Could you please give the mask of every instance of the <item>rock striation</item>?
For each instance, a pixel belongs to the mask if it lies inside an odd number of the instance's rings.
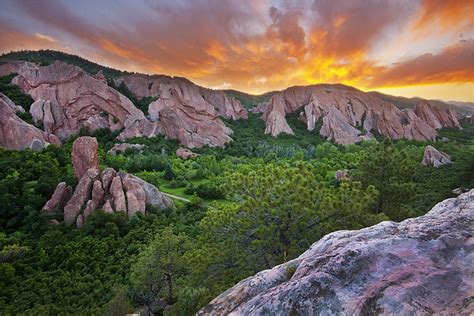
[[[11,150],[18,150],[29,149],[40,150],[49,145],[49,134],[44,132],[32,125],[27,123],[16,115],[17,112],[24,112],[23,108],[14,104],[6,95],[0,93],[0,147]],[[56,142],[54,138],[52,142]]]
[[[440,109],[423,100],[413,109],[400,110],[393,104],[373,94],[363,92],[354,88],[342,85],[329,85],[323,84],[304,87],[300,86],[292,87],[273,95],[269,101],[258,105],[252,112],[262,112],[266,125],[265,133],[276,136],[281,133],[294,134],[291,128],[286,121],[286,115],[299,111],[300,119],[306,123],[308,131],[314,130],[318,122],[323,121],[319,133],[323,136],[340,144],[346,145],[373,138],[372,131],[393,139],[436,140],[437,129],[444,127],[460,127],[457,114],[453,109]]]
[[[11,81],[20,87],[22,91],[31,95],[35,101],[31,106],[30,112],[36,125],[40,123],[48,134],[53,134],[62,140],[79,132],[82,127],[90,131],[106,128],[114,131],[124,129],[118,138],[123,139],[139,136],[153,136],[159,134],[159,129],[156,123],[150,122],[140,110],[134,106],[130,100],[115,90],[108,86],[102,75],[92,76],[78,67],[59,61],[47,66],[39,66],[30,62],[18,61],[12,61],[6,64],[0,65],[0,76],[15,73],[19,74]]]
[[[432,146],[428,145],[429,146],[426,146],[421,164],[427,166],[433,166],[437,168],[443,165],[450,164],[452,163],[450,156],[444,152],[438,150]]]
[[[106,212],[126,212],[129,217],[137,213],[145,213],[147,204],[163,209],[173,207],[174,203],[154,186],[135,176],[124,172],[118,172],[110,167],[100,172],[98,167],[97,150],[97,142],[95,138],[89,137],[80,137],[74,143],[72,152],[74,172],[79,181],[74,189],[63,182],[58,185],[50,200],[43,206],[43,213],[48,213],[57,210],[64,212],[64,222],[69,225],[75,224],[80,228],[97,209],[102,209]],[[83,148],[89,144],[91,148]]]
[[[202,315],[370,315],[375,314],[398,315],[429,314],[452,315],[469,315],[474,309],[473,295],[474,286],[474,191],[472,190],[457,197],[440,202],[426,215],[396,223],[387,221],[371,227],[355,231],[339,231],[328,235],[313,244],[307,251],[297,258],[286,263],[261,272],[242,281],[213,300],[197,314]]]
[[[149,105],[148,112],[150,119],[157,122],[164,134],[171,139],[178,139],[180,143],[190,148],[201,147],[205,145],[212,146],[223,146],[231,140],[231,130],[220,120],[219,116],[234,119],[246,119],[248,115],[246,110],[237,99],[229,97],[225,92],[202,88],[183,78],[163,76],[127,75],[116,79],[116,85],[125,84],[130,91],[138,98],[149,97],[158,97],[158,99]]]

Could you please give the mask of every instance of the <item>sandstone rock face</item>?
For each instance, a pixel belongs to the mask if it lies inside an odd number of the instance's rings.
[[[424,314],[467,315],[473,312],[472,294],[474,290],[474,201],[474,189],[455,198],[446,200],[438,204],[426,215],[399,223],[387,222],[356,231],[340,231],[327,235],[312,245],[305,253],[293,260],[245,279],[213,300],[197,314],[204,315],[366,315],[374,314],[403,315]]]
[[[94,169],[89,169],[83,176],[79,181],[70,200],[69,200],[64,208],[64,219],[65,223],[69,225],[74,223],[76,220],[86,202],[90,199],[91,195],[91,191],[92,185],[95,179],[98,175],[98,170]]]
[[[27,123],[21,119],[16,115],[17,112],[21,112],[22,108],[17,106],[6,96],[0,93],[0,147],[11,150],[21,150],[29,148],[36,150],[44,149],[49,144],[42,131],[34,126]]]
[[[110,213],[124,211],[130,217],[137,213],[146,213],[146,205],[154,206],[162,209],[174,206],[172,200],[165,196],[153,185],[135,176],[122,172],[117,172],[110,167],[99,173],[97,151],[97,139],[89,137],[80,137],[73,144],[72,156],[76,175],[81,177],[72,195],[72,189],[63,182],[58,185],[52,197],[43,208],[44,212],[55,210],[64,210],[64,220],[66,224],[70,225],[75,223],[77,227],[82,227],[87,220],[98,208]],[[90,167],[81,175],[81,170],[86,167]]]
[[[97,153],[98,147],[98,143],[95,137],[84,136],[76,139],[73,144],[72,151],[72,163],[74,168],[74,172],[77,179],[81,179],[87,170],[92,169],[99,170],[99,165]]]
[[[136,136],[153,136],[160,133],[155,124],[148,121],[143,113],[127,98],[108,86],[100,75],[94,77],[89,75],[78,67],[58,61],[51,65],[42,67],[32,63],[20,61],[13,61],[0,66],[0,74],[5,75],[13,73],[19,73],[12,82],[16,84],[26,93],[30,94],[35,101],[31,109],[31,113],[35,122],[42,123],[47,133],[56,135],[59,139],[63,140],[70,136],[78,133],[82,127],[92,131],[101,128],[108,128],[112,130],[125,128],[119,138],[123,139]]]
[[[146,204],[146,196],[145,191],[143,187],[140,182],[135,179],[137,178],[125,173],[123,177],[123,185],[126,191],[128,216],[131,216],[138,212],[145,214]]]
[[[426,146],[421,164],[427,166],[433,166],[437,168],[443,165],[450,164],[452,163],[451,159],[449,155],[441,151],[439,151],[435,148],[434,147],[429,145],[430,146]]]
[[[186,100],[188,106],[202,108],[201,103],[205,103],[214,107],[218,115],[234,119],[245,119],[248,115],[245,109],[237,98],[229,97],[224,91],[207,89],[199,86],[186,79],[177,77],[172,77],[160,75],[149,76],[145,75],[136,74],[132,75],[126,75],[116,79],[116,84],[124,83],[127,87],[137,98],[161,96],[163,86],[171,86],[181,93],[181,97]]]
[[[119,154],[124,153],[128,150],[132,150],[140,152],[147,147],[145,146],[147,145],[139,144],[133,144],[125,143],[121,143],[119,144],[115,144],[107,153],[111,155],[115,155]]]
[[[459,128],[460,126],[457,113],[453,109],[443,110],[433,107],[428,102],[423,100],[419,102],[416,106],[414,110],[417,116],[419,117],[429,125],[435,129],[439,129],[443,127],[455,127]]]
[[[180,87],[172,84],[168,85],[162,84],[160,87],[160,98],[149,105],[148,112],[152,121],[157,120],[164,134],[171,139],[178,139],[180,143],[190,148],[201,147],[206,145],[214,147],[217,146],[223,146],[231,140],[230,135],[232,132],[219,118],[213,106],[206,102],[202,99],[198,102],[200,94],[192,89],[188,90],[181,90],[191,86],[186,86]]]
[[[443,127],[459,127],[456,113],[453,109],[445,110],[436,108],[426,102],[418,106],[413,110],[400,110],[395,105],[380,98],[373,94],[363,92],[351,87],[340,85],[322,85],[301,87],[292,87],[273,95],[269,101],[258,105],[254,112],[263,112],[263,118],[266,123],[265,133],[276,136],[282,133],[293,134],[292,130],[286,121],[286,114],[293,113],[301,109],[300,117],[307,125],[308,130],[314,130],[321,117],[323,124],[319,132],[323,136],[333,140],[337,143],[346,145],[373,138],[372,130],[392,139],[399,139],[403,138],[419,140],[435,140],[437,134],[436,129]]]
[[[47,213],[48,212],[55,210],[62,209],[64,206],[67,200],[71,197],[72,191],[72,187],[67,185],[65,182],[60,182],[57,186],[50,200],[48,200],[46,204],[43,206],[42,210]]]
[[[117,176],[113,178],[113,179],[110,186],[110,193],[114,202],[115,210],[118,211],[127,211],[126,201],[125,194],[123,190],[122,181],[120,176]]]
[[[231,140],[230,135],[232,131],[224,125],[219,116],[235,119],[247,118],[248,114],[237,99],[230,97],[222,91],[218,91],[202,88],[183,78],[173,78],[166,76],[127,75],[117,79],[116,84],[124,83],[133,94],[139,98],[153,96],[159,99],[150,104],[148,111],[151,120],[157,123],[161,131],[170,139],[178,139],[182,145],[192,148],[206,145],[213,146],[222,146]]]
[[[178,148],[176,151],[176,155],[182,159],[185,160],[199,156],[199,154],[195,153],[188,149],[184,148]]]

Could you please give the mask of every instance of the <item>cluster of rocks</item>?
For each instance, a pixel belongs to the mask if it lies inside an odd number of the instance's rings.
[[[44,205],[43,210],[45,214],[59,210],[63,210],[65,223],[70,225],[75,223],[80,228],[98,208],[110,213],[121,211],[126,212],[129,217],[137,213],[145,213],[147,204],[161,208],[168,208],[173,206],[173,202],[159,191],[155,186],[133,175],[123,172],[118,172],[110,167],[100,172],[97,151],[98,145],[96,139],[91,137],[80,137],[73,143],[72,160],[75,175],[78,179],[78,183],[75,189],[63,182],[58,184],[50,200]]]
[[[50,144],[60,145],[61,143],[59,139],[53,134],[49,134],[22,120],[16,113],[24,113],[25,111],[21,106],[17,105],[6,96],[0,92],[0,147],[12,150],[20,150],[29,148],[35,150],[39,150],[44,148]]]
[[[434,166],[435,168],[452,163],[451,157],[446,153],[438,150],[432,146],[430,145],[429,145],[425,147],[423,158],[421,164],[427,166]]]
[[[460,127],[457,114],[453,109],[444,110],[431,106],[428,102],[423,100],[413,109],[400,110],[395,105],[369,93],[365,93],[354,88],[341,85],[315,85],[303,87],[292,87],[273,95],[269,101],[258,105],[253,111],[263,113],[263,118],[266,123],[265,133],[276,136],[282,133],[293,134],[293,131],[286,121],[286,115],[302,109],[300,113],[300,119],[306,123],[308,131],[314,130],[318,121],[322,118],[322,126],[319,131],[320,135],[333,140],[339,144],[346,145],[373,138],[372,130],[392,139],[436,140],[437,129],[444,127]]]
[[[216,298],[201,310],[197,315],[319,315],[346,314],[350,315],[369,314],[405,315],[420,314],[467,315],[473,312],[474,272],[474,189],[457,197],[440,202],[426,215],[396,223],[387,221],[368,228],[354,231],[339,231],[327,235],[315,243],[299,257],[286,263],[261,272],[242,281]]]

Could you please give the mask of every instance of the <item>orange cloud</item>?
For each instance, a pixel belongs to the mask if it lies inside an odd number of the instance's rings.
[[[457,44],[446,48],[438,54],[434,54],[428,53],[407,61],[401,62],[390,67],[380,68],[369,84],[369,87],[376,87],[399,86],[440,83],[450,82],[451,83],[474,82],[474,40],[463,40]]]
[[[418,18],[415,24],[415,29],[424,29],[438,23],[444,28],[451,29],[454,25],[465,24],[469,27],[474,27],[474,1],[470,0],[455,0],[451,1],[443,0],[423,0]]]

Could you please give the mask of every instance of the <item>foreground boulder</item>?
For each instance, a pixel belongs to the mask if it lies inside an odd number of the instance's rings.
[[[17,116],[16,113],[24,111],[22,108],[14,104],[8,97],[1,93],[0,94],[0,147],[11,150],[21,150],[31,148],[29,149],[39,150],[44,148],[49,144],[48,139],[48,135],[32,125],[27,123]]]
[[[450,315],[471,314],[474,308],[472,297],[474,288],[474,189],[455,198],[438,203],[430,212],[423,216],[406,220],[400,223],[386,222],[367,228],[355,231],[339,231],[328,235],[312,245],[308,250],[296,259],[257,274],[242,281],[213,300],[197,314],[204,315],[362,315],[380,314],[393,315],[435,314]]]
[[[30,62],[18,61],[12,61],[0,66],[0,77],[13,73],[19,74],[11,81],[20,87],[22,91],[31,95],[35,101],[31,106],[30,112],[35,123],[42,124],[46,133],[56,135],[59,139],[63,140],[72,135],[78,134],[81,128],[91,131],[103,128],[107,128],[113,131],[124,129],[118,138],[123,139],[138,136],[154,136],[160,132],[156,124],[147,120],[143,112],[136,108],[130,100],[109,86],[100,76],[95,77],[88,74],[80,68],[63,62],[57,61],[47,66],[39,66]]]
[[[444,152],[438,150],[432,146],[428,145],[429,146],[426,146],[421,164],[427,166],[433,166],[437,168],[443,165],[450,164],[452,163],[450,156]]]
[[[92,137],[80,137],[73,143],[72,154],[74,173],[78,179],[78,183],[74,190],[63,182],[58,185],[50,200],[43,206],[43,213],[46,214],[54,210],[64,211],[64,222],[69,225],[75,224],[78,228],[82,227],[89,217],[98,209],[102,209],[106,212],[126,212],[130,217],[137,213],[145,213],[147,204],[162,209],[173,207],[174,203],[153,185],[133,175],[123,172],[118,172],[110,167],[100,172],[97,155],[97,140]]]
[[[353,144],[363,140],[372,139],[374,131],[388,138],[395,139],[435,140],[437,133],[437,129],[444,127],[460,127],[456,112],[451,109],[447,110],[436,108],[426,101],[423,101],[413,109],[401,110],[391,103],[373,94],[363,92],[354,88],[342,85],[336,85],[320,84],[320,85],[292,87],[277,93],[267,102],[261,103],[251,111],[263,114],[266,125],[265,133],[276,136],[282,133],[293,134],[291,127],[287,124],[286,115],[297,111],[301,120],[306,123],[307,129],[311,131],[315,129],[318,122],[322,119],[322,125],[319,131],[320,135],[343,145]]]

